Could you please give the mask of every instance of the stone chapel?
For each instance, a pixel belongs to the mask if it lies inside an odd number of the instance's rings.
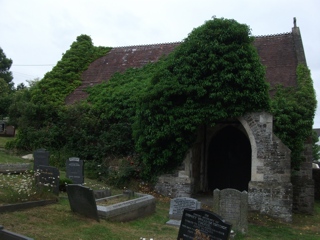
[[[232,188],[248,191],[248,206],[251,211],[257,211],[288,222],[292,221],[292,211],[312,213],[314,201],[314,186],[312,178],[312,143],[306,139],[304,156],[305,160],[298,174],[292,177],[290,151],[273,132],[273,116],[266,112],[249,112],[236,119],[227,119],[217,123],[215,127],[203,126],[198,130],[198,136],[196,142],[188,152],[182,166],[175,173],[160,176],[155,188],[161,194],[172,197],[189,197],[196,192],[205,191],[212,191],[216,189]],[[66,98],[65,103],[72,104],[87,97],[84,88],[109,80],[114,73],[123,72],[129,68],[138,68],[148,63],[157,61],[161,56],[166,55],[173,51],[181,42],[148,45],[115,47],[104,56],[94,61],[82,75],[82,85]],[[300,32],[294,19],[294,25],[292,32],[255,37],[254,45],[259,53],[261,63],[266,67],[266,79],[272,87],[278,84],[288,87],[297,86],[296,71],[298,64],[307,64]]]

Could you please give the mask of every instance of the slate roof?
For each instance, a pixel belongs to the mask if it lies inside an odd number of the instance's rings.
[[[166,55],[173,51],[181,42],[177,42],[173,43],[169,43],[149,45],[118,47],[114,48],[104,56],[91,63],[87,70],[82,73],[82,85],[78,87],[75,91],[66,98],[65,103],[68,104],[72,104],[87,97],[87,93],[83,91],[87,87],[109,80],[114,73],[119,72],[123,72],[127,69],[133,67],[138,68],[150,62],[156,62],[161,56]],[[255,37],[254,45],[256,48],[260,57],[260,61],[266,68],[266,79],[270,84],[271,89],[277,84],[282,84],[287,87],[296,85],[296,70],[299,60],[297,55],[302,54],[304,59],[304,53],[299,28],[294,27],[291,33],[287,33],[274,35],[260,36]],[[269,93],[272,94],[272,89]]]

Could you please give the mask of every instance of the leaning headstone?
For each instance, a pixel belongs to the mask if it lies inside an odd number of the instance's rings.
[[[67,190],[67,191],[70,207],[72,211],[80,214],[86,217],[97,220],[99,223],[99,219],[98,212],[96,202],[94,195],[93,190],[87,187],[81,185],[75,184],[70,184],[66,186]]]
[[[213,211],[223,217],[227,221],[231,223],[233,227],[233,230],[236,230],[246,234],[248,230],[248,222],[247,218],[248,214],[248,195],[246,191],[241,192],[235,189],[224,189],[220,191],[219,189],[214,189],[213,200]]]
[[[48,166],[44,166],[40,165],[36,171],[35,173],[36,185],[39,187],[48,187],[53,190],[52,191],[54,194],[59,195],[59,182],[60,174],[58,169],[54,167]]]
[[[38,149],[33,153],[34,157],[34,171],[36,171],[40,165],[47,166],[49,166],[49,152],[45,149]]]
[[[84,167],[83,160],[79,159],[81,158],[74,157],[70,157],[66,162],[66,177],[70,179],[71,179],[73,184],[83,184],[84,182]]]
[[[232,225],[224,220],[218,215],[212,212],[200,209],[194,210],[185,209],[183,214],[177,240],[193,239],[210,240],[212,239],[217,240],[228,240],[230,233]]]
[[[200,202],[196,199],[185,197],[180,197],[172,199],[171,198],[170,205],[169,216],[170,220],[165,224],[176,226],[180,226],[181,221],[184,209],[196,210],[201,208],[201,202]]]

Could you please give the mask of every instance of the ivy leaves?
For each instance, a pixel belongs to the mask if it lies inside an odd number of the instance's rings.
[[[181,164],[185,154],[195,140],[197,128],[203,124],[214,125],[217,120],[240,116],[246,112],[270,109],[269,103],[268,86],[265,81],[265,71],[259,60],[258,55],[252,44],[249,27],[232,20],[216,18],[193,30],[180,46],[162,62],[144,96],[142,96],[136,118],[136,126],[134,133],[136,140],[136,150],[141,154],[142,160],[147,167],[145,176],[150,178],[151,172],[156,175],[174,169]]]
[[[304,144],[307,139],[312,136],[312,129],[314,116],[317,103],[312,81],[309,69],[304,65],[300,64],[297,68],[297,87],[293,88],[285,88],[282,86],[278,86],[276,93],[272,101],[272,112],[274,115],[274,123],[275,121],[274,129],[275,133],[291,150],[291,161],[293,169],[299,169],[303,159],[301,154],[304,149]]]

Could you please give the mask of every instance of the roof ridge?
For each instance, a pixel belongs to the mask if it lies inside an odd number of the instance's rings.
[[[272,34],[264,35],[260,35],[254,36],[252,37],[258,38],[273,37],[281,36],[290,35],[293,33],[291,32],[286,32],[284,33]]]
[[[175,42],[171,42],[163,43],[147,44],[136,45],[122,46],[113,47],[113,49],[118,48],[116,49],[121,48],[125,48],[140,47],[152,46],[167,45],[178,44],[182,43],[182,41],[179,41]]]
[[[164,45],[179,44],[183,42],[184,41],[177,41],[175,42],[158,43],[146,44],[131,45],[125,46],[121,46],[111,47],[114,49],[127,48],[138,47],[155,46]],[[252,37],[259,38],[272,37],[283,36],[292,34],[292,32],[286,32],[282,33],[273,34],[259,35],[255,35]]]

